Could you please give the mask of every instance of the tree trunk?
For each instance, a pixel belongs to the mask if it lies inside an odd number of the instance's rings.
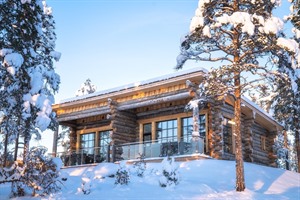
[[[24,140],[24,144],[23,159],[23,163],[26,164],[27,162],[27,157],[29,150],[29,143],[31,138],[30,129],[30,121],[27,119],[25,123]]]
[[[18,152],[19,142],[19,130],[16,137],[15,147],[14,154],[14,161],[17,161]]]
[[[3,166],[6,167],[7,163],[7,155],[8,157],[7,153],[8,139],[8,133],[6,132],[4,144],[4,161]]]
[[[235,126],[234,130],[236,146],[235,152],[236,160],[236,191],[244,191],[245,187],[244,170],[243,158],[242,147],[241,127],[241,98],[240,79],[240,75],[239,73],[235,73],[235,79],[234,77],[235,87],[235,96],[236,100],[235,101],[234,116]]]
[[[54,129],[53,138],[52,152],[52,156],[55,157],[57,156],[57,143],[58,139],[59,125],[57,125],[55,131]]]
[[[296,130],[295,136],[296,146],[297,157],[297,161],[298,165],[297,164],[298,168],[298,173],[300,173],[300,140],[299,136],[300,138],[299,131]]]

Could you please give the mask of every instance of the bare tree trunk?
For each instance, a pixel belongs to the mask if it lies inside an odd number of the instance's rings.
[[[236,99],[235,104],[235,124],[234,133],[236,136],[236,141],[235,139],[236,145],[235,153],[236,159],[236,191],[244,191],[245,187],[244,170],[243,155],[242,150],[242,146],[241,127],[241,96],[239,86],[236,90],[235,88],[235,95]]]
[[[7,153],[8,139],[8,133],[6,132],[4,144],[4,161],[3,166],[6,167],[7,163]]]
[[[29,143],[31,138],[30,127],[30,121],[27,119],[25,123],[24,139],[24,144],[23,159],[23,163],[26,164],[27,162],[27,157],[29,150]]]
[[[59,125],[57,125],[55,131],[54,129],[53,137],[53,141],[52,152],[52,156],[55,157],[57,156],[57,145],[58,135],[59,129]]]
[[[19,142],[19,130],[16,137],[15,147],[14,154],[14,161],[17,161],[18,152]]]
[[[239,33],[234,27],[233,32],[233,38],[234,58],[233,68],[234,72],[234,87],[235,85],[234,93],[236,100],[235,98],[234,109],[234,117],[235,125],[234,130],[235,138],[236,150],[235,148],[236,166],[236,191],[240,191],[238,192],[244,191],[245,187],[244,169],[243,156],[242,147],[241,126],[241,88],[240,73],[238,69],[240,61],[239,49],[240,47],[240,41],[239,37],[240,37]],[[240,1],[236,0],[233,7],[234,11],[238,11],[239,9],[238,5]]]
[[[295,137],[296,145],[297,159],[297,163],[298,163],[297,167],[298,169],[298,173],[300,173],[300,140],[299,136],[300,138],[299,131],[296,130]]]

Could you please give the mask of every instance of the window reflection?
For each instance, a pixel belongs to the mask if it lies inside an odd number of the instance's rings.
[[[193,126],[193,117],[188,117],[186,118],[182,118],[182,135],[181,135],[184,142],[190,142],[192,138]],[[204,149],[206,153],[206,116],[204,115],[200,115],[199,118],[199,130],[200,136],[204,141]]]
[[[93,132],[94,133],[89,133],[81,135],[81,149],[84,149],[84,152],[89,154],[93,154],[94,149],[93,149],[95,146],[95,133]]]
[[[171,120],[158,122],[156,124],[156,138],[160,144],[161,143],[172,142],[177,141],[177,120],[175,119]]]

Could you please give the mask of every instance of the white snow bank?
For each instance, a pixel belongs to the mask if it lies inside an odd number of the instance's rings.
[[[203,199],[231,199],[235,200],[246,199],[270,199],[274,200],[289,199],[299,199],[300,185],[300,174],[295,172],[286,171],[281,169],[262,166],[249,163],[245,163],[245,172],[246,190],[243,192],[235,192],[235,161],[207,160],[196,160],[198,161],[182,162],[176,163],[181,177],[179,183],[170,189],[163,188],[159,186],[159,181],[163,167],[163,163],[148,163],[146,169],[145,176],[142,178],[135,175],[133,165],[127,166],[130,171],[130,183],[127,185],[114,185],[115,178],[107,176],[116,170],[119,165],[108,163],[104,163],[94,167],[83,167],[62,169],[63,173],[68,173],[68,180],[65,182],[61,193],[51,195],[51,197],[36,198],[32,197],[26,197],[26,199],[62,199],[67,200],[100,199],[112,199],[116,200],[127,199],[162,199],[166,200],[179,199],[190,199],[194,200]],[[77,190],[81,187],[83,177],[90,177],[90,194],[85,195]],[[0,199],[9,199],[10,184],[2,184],[0,187]],[[92,176],[96,174],[100,178],[96,178]]]

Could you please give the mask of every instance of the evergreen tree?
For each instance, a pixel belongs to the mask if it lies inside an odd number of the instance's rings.
[[[81,88],[77,90],[76,95],[76,96],[80,96],[93,93],[97,90],[95,89],[97,89],[95,85],[93,85],[90,79],[87,79],[81,86]]]
[[[204,78],[203,82],[205,87],[206,95],[213,98],[220,97],[227,95],[231,95],[235,98],[234,109],[234,113],[236,150],[235,154],[236,158],[236,191],[244,191],[245,187],[244,172],[242,150],[241,119],[241,97],[243,93],[254,88],[264,87],[267,85],[265,77],[275,77],[283,79],[284,75],[282,71],[275,72],[271,70],[277,69],[281,66],[291,65],[290,56],[285,49],[291,50],[295,41],[286,39],[283,29],[284,23],[280,18],[273,16],[272,11],[279,6],[280,1],[245,0],[241,1],[235,0],[200,0],[195,15],[192,19],[189,34],[184,37],[181,42],[181,53],[177,58],[177,69],[182,68],[186,61],[190,60],[214,62],[216,67],[212,68]]]
[[[288,149],[286,147],[284,136],[281,132],[280,134],[278,134],[276,138],[274,143],[274,147],[273,148],[277,155],[277,163],[278,167],[283,169],[287,169],[287,161]]]
[[[166,157],[162,162],[162,175],[159,180],[159,183],[161,187],[173,187],[179,184],[180,178],[179,172],[178,171],[178,167],[175,162],[174,157],[170,158],[171,157]]]
[[[54,51],[55,43],[54,22],[49,8],[39,0],[5,0],[0,3],[1,26],[0,59],[1,66],[0,71],[1,78],[0,83],[2,90],[0,91],[1,99],[0,109],[6,117],[1,123],[1,128],[3,134],[8,136],[8,141],[16,140],[16,146],[17,148],[19,135],[24,138],[24,154],[23,159],[25,163],[30,140],[33,133],[40,139],[40,132],[55,124],[54,115],[51,106],[54,102],[54,98],[53,94],[57,91],[60,82],[59,77],[54,71],[53,60],[59,60],[60,54]]]
[[[292,14],[291,20],[294,26],[300,31],[300,1],[298,0],[292,0],[293,5],[293,9],[291,14]]]
[[[299,143],[300,125],[299,121],[300,117],[300,78],[300,72],[298,68],[300,60],[299,57],[300,28],[299,19],[299,1],[293,0],[290,8],[291,14],[285,17],[286,20],[291,22],[295,26],[291,29],[294,34],[288,43],[289,47],[285,47],[287,53],[291,58],[290,62],[282,62],[278,70],[280,73],[285,75],[280,77],[279,76],[271,77],[271,82],[275,80],[277,83],[275,86],[262,88],[260,92],[259,104],[265,106],[268,110],[271,109],[274,111],[274,118],[283,124],[286,130],[295,134],[295,141],[296,145],[291,144],[291,146],[295,146],[297,154],[298,165],[297,165],[299,170],[300,162],[300,145]],[[295,152],[291,148],[289,153]]]

